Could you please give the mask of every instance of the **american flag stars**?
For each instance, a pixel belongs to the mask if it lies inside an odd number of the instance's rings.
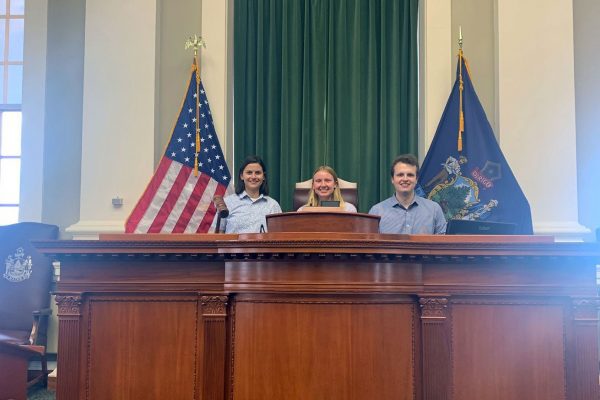
[[[230,172],[225,162],[212,119],[209,104],[201,82],[196,82],[196,63],[194,63],[185,98],[165,152],[151,181],[126,222],[126,232],[152,233],[163,232],[181,233],[208,232],[217,210],[211,200],[216,195],[224,195],[234,191],[230,181]],[[200,149],[195,147],[199,135]],[[197,175],[194,167],[196,162],[198,167]]]
[[[186,157],[190,149],[195,149],[196,145],[196,135],[189,131],[193,129],[200,134],[200,151],[198,155],[198,165],[202,172],[209,174],[214,179],[221,182],[229,180],[229,172],[227,167],[224,163],[223,168],[208,168],[208,165],[218,160],[224,160],[223,154],[218,143],[213,122],[206,97],[205,91],[201,89],[199,98],[194,88],[189,88],[193,91],[187,95],[183,108],[184,112],[181,113],[175,127],[173,136],[175,140],[171,140],[166,153],[173,159],[189,167],[194,167],[194,158],[190,157]],[[198,98],[198,107],[206,107],[206,110],[198,114],[202,122],[198,125],[198,118],[196,118],[196,98]],[[179,146],[174,146],[175,142]],[[205,170],[201,169],[206,166]]]

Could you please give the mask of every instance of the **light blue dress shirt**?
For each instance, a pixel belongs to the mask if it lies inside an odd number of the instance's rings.
[[[221,220],[221,230],[227,233],[257,233],[261,232],[261,227],[267,230],[266,215],[282,212],[281,208],[277,201],[268,196],[261,195],[257,198],[253,199],[244,191],[239,194],[231,194],[223,199],[229,211],[229,217]]]
[[[379,227],[379,233],[385,233],[408,234],[445,234],[447,224],[442,210],[438,203],[415,195],[413,201],[407,209],[399,203],[394,195],[393,196],[375,205],[370,209],[369,214],[381,216]]]

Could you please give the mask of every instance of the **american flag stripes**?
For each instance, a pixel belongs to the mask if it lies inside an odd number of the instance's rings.
[[[197,233],[208,232],[215,216],[216,209],[212,201],[214,196],[233,192],[230,173],[221,149],[215,130],[206,94],[201,81],[197,85],[196,80],[197,65],[194,61],[188,88],[175,126],[165,152],[149,184],[125,224],[125,233]],[[198,154],[198,176],[194,175],[194,168],[196,149],[196,129],[200,134],[200,150]]]

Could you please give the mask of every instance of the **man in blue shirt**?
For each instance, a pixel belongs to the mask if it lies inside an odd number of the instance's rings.
[[[369,214],[381,216],[379,227],[379,233],[420,234],[445,234],[447,224],[441,208],[436,202],[417,196],[415,192],[419,168],[417,158],[409,153],[397,157],[393,162],[391,168],[391,181],[395,189],[395,194],[389,198],[375,205],[370,209]]]

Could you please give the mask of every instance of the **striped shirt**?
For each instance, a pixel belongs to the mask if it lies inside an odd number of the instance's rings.
[[[441,208],[438,203],[415,195],[413,202],[407,209],[398,202],[395,195],[375,205],[370,209],[369,214],[381,216],[379,227],[379,233],[412,234],[444,234],[446,230],[446,221]]]

